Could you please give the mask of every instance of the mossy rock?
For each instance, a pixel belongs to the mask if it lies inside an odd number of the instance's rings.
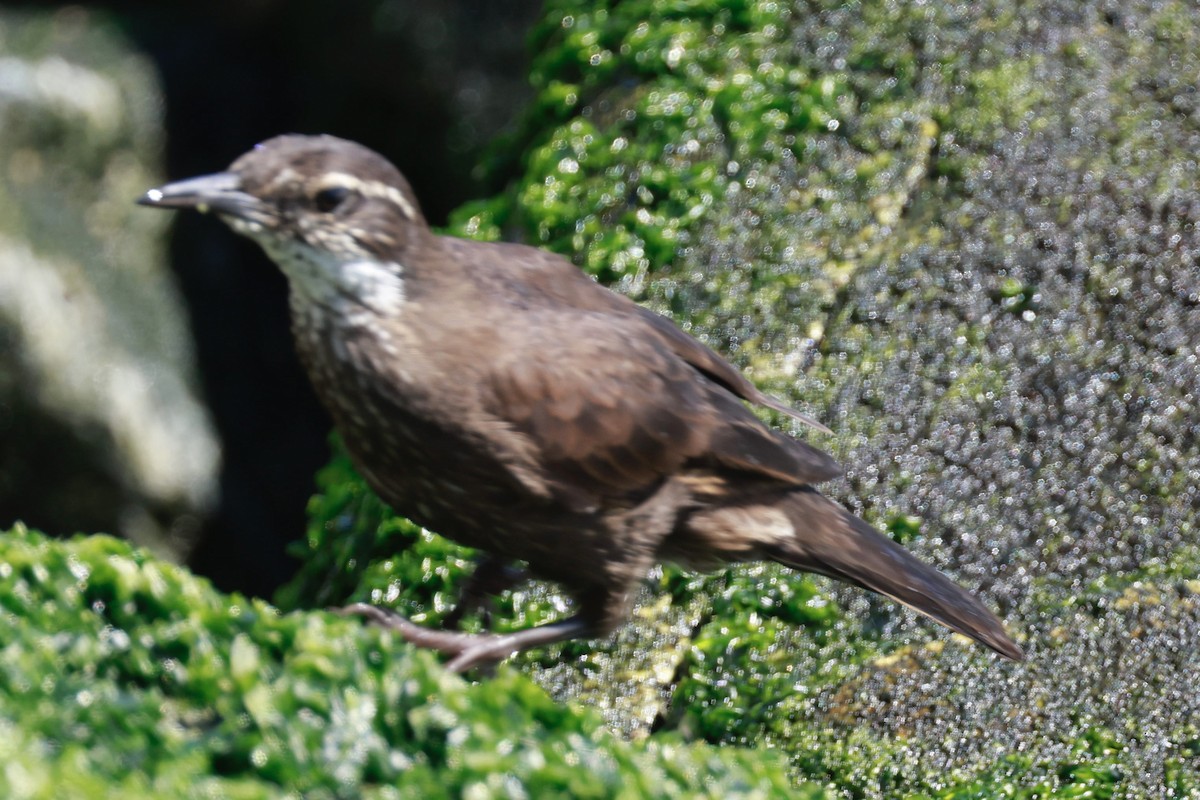
[[[1195,665],[1184,656],[1200,628],[1191,582],[1200,566],[1194,465],[1200,462],[1194,389],[1200,382],[1195,232],[1200,221],[1193,80],[1200,72],[1200,14],[1184,3],[1141,0],[1116,11],[1052,0],[1018,8],[1000,0],[975,4],[555,1],[534,36],[536,101],[525,126],[508,144],[523,153],[523,173],[506,194],[461,209],[450,230],[465,235],[518,238],[558,250],[602,280],[671,316],[739,363],[760,384],[831,423],[836,437],[816,440],[847,464],[847,477],[826,489],[997,606],[1031,656],[1026,666],[1010,666],[863,592],[764,566],[699,578],[667,567],[651,575],[634,626],[611,640],[526,654],[513,662],[561,699],[582,699],[628,734],[669,731],[730,746],[770,744],[787,754],[795,777],[863,797],[1152,796],[1197,791]],[[330,516],[329,499],[364,491],[356,478],[325,484],[305,552],[310,570],[288,597],[297,602],[331,574],[347,597],[388,602],[433,623],[452,600],[471,555],[403,526],[386,511]],[[568,613],[554,587],[534,586],[500,598],[492,624],[521,627]],[[358,578],[332,547],[369,555]]]
[[[472,684],[444,671],[433,657],[356,622],[318,611],[283,614],[263,602],[217,592],[205,581],[106,535],[55,541],[20,527],[0,535],[0,753],[4,755],[0,792],[6,798],[304,797],[309,798],[507,798],[779,797],[792,790],[776,754],[684,743],[677,735],[631,744],[611,734],[594,712],[555,701],[517,672],[503,667],[486,681]],[[816,788],[801,796],[822,797]]]
[[[510,142],[525,170],[507,194],[462,209],[451,229],[487,238],[508,234],[559,250],[611,284],[666,312],[740,363],[765,388],[803,403],[837,430],[829,446],[849,469],[828,491],[997,605],[1030,657],[1012,666],[864,593],[770,567],[745,567],[702,578],[667,567],[650,575],[632,625],[609,641],[572,643],[522,655],[474,684],[444,674],[430,655],[317,609],[354,599],[386,603],[434,625],[453,603],[472,554],[398,518],[369,493],[341,455],[322,473],[298,577],[276,600],[288,613],[210,592],[203,583],[104,537],[54,545],[20,531],[5,538],[4,689],[0,750],[24,754],[0,775],[31,797],[62,784],[86,796],[190,792],[382,796],[407,785],[470,796],[518,795],[618,792],[626,785],[677,794],[946,798],[1191,796],[1200,792],[1196,640],[1200,633],[1196,400],[1200,289],[1194,262],[1199,215],[1195,83],[1200,71],[1200,19],[1188,3],[1141,0],[1112,9],[1071,2],[944,4],[553,0],[535,36],[537,100],[525,126]],[[570,613],[557,587],[533,584],[499,598],[491,626],[522,627]]]

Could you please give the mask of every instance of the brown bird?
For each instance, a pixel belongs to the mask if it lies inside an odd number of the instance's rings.
[[[406,639],[449,655],[453,671],[503,659],[518,650],[573,638],[604,636],[625,621],[633,591],[654,563],[666,560],[705,570],[733,562],[773,560],[799,570],[820,573],[883,594],[1015,660],[1024,656],[997,619],[978,599],[813,488],[841,473],[830,456],[761,422],[744,403],[757,403],[821,427],[757,389],[729,363],[664,318],[597,284],[560,256],[518,244],[483,243],[433,234],[406,180],[388,160],[363,146],[333,137],[288,135],[271,139],[235,161],[227,171],[151,189],[140,204],[211,211],[236,231],[258,242],[288,277],[294,336],[301,359],[361,475],[384,500],[418,524],[486,553],[463,602],[512,580],[511,562],[526,561],[533,574],[561,583],[578,602],[575,617],[509,634],[475,634],[423,628],[391,612],[360,604],[349,609],[397,630]]]

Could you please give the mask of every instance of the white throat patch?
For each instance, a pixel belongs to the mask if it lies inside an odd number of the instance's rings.
[[[379,314],[390,317],[399,313],[406,300],[402,266],[398,264],[365,259],[342,264],[340,268],[340,273],[342,285],[350,288],[354,295],[360,299],[362,304]]]
[[[364,256],[352,256],[342,261],[327,250],[312,247],[295,240],[283,242],[269,236],[255,237],[288,278],[293,293],[307,303],[322,306],[345,317],[346,321],[353,323],[364,322],[363,318],[375,315],[387,317],[400,315],[406,299],[403,266],[397,263],[380,261]]]

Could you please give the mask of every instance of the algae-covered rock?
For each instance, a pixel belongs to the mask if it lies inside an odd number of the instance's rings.
[[[781,797],[792,790],[778,757],[761,749],[750,751],[683,743],[677,735],[631,745],[607,731],[596,714],[552,700],[516,671],[506,668],[477,685],[446,673],[431,656],[358,624],[320,611],[282,614],[263,602],[217,592],[205,581],[106,535],[56,542],[20,527],[0,535],[0,795],[11,799],[224,797],[233,798],[506,798]],[[821,797],[814,787],[799,796]]]
[[[211,421],[197,396],[192,345],[182,305],[164,259],[166,221],[138,213],[129,200],[162,178],[157,171],[163,139],[161,97],[150,61],[138,55],[110,21],[73,6],[56,12],[0,10],[0,439],[0,520],[8,525],[17,515],[58,531],[105,529],[124,535],[179,558],[193,545],[199,522],[215,500],[219,452]]]
[[[53,545],[21,531],[0,539],[0,750],[13,796],[196,794],[232,796],[520,796],[802,796],[945,798],[1187,797],[1200,793],[1198,540],[1200,333],[1200,167],[1200,11],[1166,0],[952,4],[668,0],[552,0],[534,37],[536,103],[512,141],[525,171],[509,192],[462,209],[453,230],[482,237],[512,236],[558,250],[611,284],[664,311],[743,365],[756,381],[830,423],[832,438],[802,432],[846,463],[848,477],[825,488],[995,605],[1030,656],[1010,665],[883,600],[775,567],[747,566],[699,577],[668,566],[651,574],[631,625],[607,641],[573,643],[524,654],[472,684],[444,674],[435,659],[357,623],[310,610],[353,600],[381,602],[435,625],[453,604],[473,554],[399,519],[368,492],[340,454],[320,476],[299,576],[276,600],[289,613],[212,592],[201,582],[104,537]],[[525,584],[466,625],[505,630],[563,617],[570,606],[555,586]]]
[[[836,432],[815,442],[836,452],[849,469],[829,490],[922,556],[976,589],[1003,615],[1031,658],[1009,665],[879,599],[772,567],[745,567],[704,579],[666,569],[651,576],[636,627],[605,643],[572,644],[516,661],[555,695],[600,706],[611,723],[638,735],[665,730],[732,745],[769,743],[788,754],[796,779],[822,781],[847,796],[981,797],[1184,796],[1197,791],[1197,611],[1192,584],[1197,570],[1200,308],[1197,80],[1200,74],[1200,11],[1178,2],[979,4],[622,2],[557,2],[535,34],[537,101],[519,141],[528,146],[524,178],[506,195],[462,209],[454,230],[483,237],[511,235],[556,249],[607,282],[662,310],[742,364],[760,384],[817,412]],[[327,505],[362,489],[355,481],[327,487],[317,505],[309,549],[355,598],[391,602],[432,622],[452,600],[467,558],[420,534],[404,533],[401,556],[378,538],[398,525],[383,508],[357,539],[362,517]],[[497,628],[530,624],[567,613],[553,588],[534,586],[503,597],[491,619]],[[365,554],[373,566],[348,566],[335,552]],[[311,594],[312,577],[293,586],[296,599]]]

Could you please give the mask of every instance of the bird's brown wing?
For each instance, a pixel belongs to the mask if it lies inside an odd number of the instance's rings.
[[[576,506],[597,506],[650,492],[665,477],[689,468],[750,473],[772,481],[798,485],[820,482],[841,473],[834,460],[817,449],[765,426],[724,385],[714,382],[632,319],[597,313],[560,311],[528,314],[522,321],[522,335],[537,334],[541,346],[535,351],[526,350],[495,362],[486,389],[490,411],[505,422],[505,427],[530,444],[553,491]]]
[[[687,363],[743,400],[775,410],[828,434],[829,429],[818,421],[792,408],[783,402],[759,390],[735,367],[710,348],[678,328],[672,320],[636,304],[631,300],[594,282],[570,262],[555,254],[518,245],[505,245],[522,256],[508,262],[524,273],[514,285],[537,288],[553,295],[553,300],[583,310],[595,310],[637,319],[648,329],[647,333],[655,337]]]

